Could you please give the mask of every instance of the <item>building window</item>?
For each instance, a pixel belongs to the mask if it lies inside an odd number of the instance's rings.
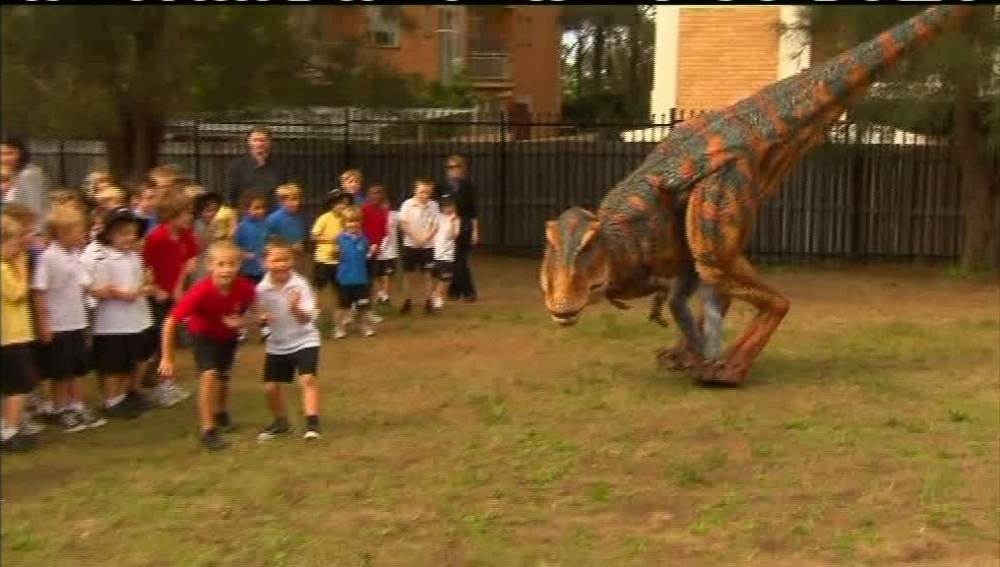
[[[394,48],[399,47],[400,37],[400,17],[398,12],[399,8],[392,6],[377,6],[375,7],[370,7],[370,35],[372,43],[377,47],[383,47]]]

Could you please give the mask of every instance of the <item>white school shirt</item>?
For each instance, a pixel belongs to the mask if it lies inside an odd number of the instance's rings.
[[[99,299],[95,310],[93,330],[95,335],[123,334],[136,334],[144,331],[153,324],[146,296],[140,296],[131,302],[119,299]],[[111,285],[125,289],[133,290],[142,286],[144,282],[144,274],[141,256],[135,251],[124,252],[106,246],[103,254],[97,257],[92,282],[94,287],[101,287]]]
[[[256,289],[260,308],[271,316],[268,326],[270,332],[266,341],[266,350],[267,354],[282,355],[293,353],[303,349],[320,346],[320,335],[315,323],[319,313],[313,293],[307,281],[299,274],[292,272],[289,281],[279,288],[271,281],[269,273],[258,284]],[[303,324],[292,312],[288,297],[293,290],[298,290],[300,294],[300,306],[311,314],[310,320]]]
[[[45,291],[50,326],[52,333],[81,330],[87,327],[87,321],[83,301],[85,293],[84,286],[88,279],[78,252],[65,250],[58,242],[52,242],[41,255],[38,261],[32,284],[32,289]]]
[[[104,256],[106,249],[105,245],[95,238],[86,246],[80,256],[80,260],[86,277],[85,281],[92,281],[97,262],[97,259]],[[92,310],[96,309],[97,304],[97,300],[87,292],[84,297],[84,302],[87,309]]]
[[[434,247],[434,260],[444,262],[454,262],[455,254],[455,238],[454,231],[460,221],[457,215],[451,218],[449,218],[444,215],[440,215],[438,221],[438,229],[433,239]]]
[[[379,247],[379,251],[376,257],[377,260],[392,260],[398,258],[399,252],[399,224],[398,219],[399,215],[398,211],[390,210],[387,216],[387,231]]]
[[[419,233],[428,233],[434,229],[440,212],[439,207],[436,201],[430,200],[422,207],[417,203],[416,198],[410,198],[404,202],[400,208],[399,215],[399,223],[407,222],[413,231]],[[413,248],[417,248],[415,241],[404,231],[403,243],[405,247]],[[428,249],[433,248],[433,239],[422,247]]]

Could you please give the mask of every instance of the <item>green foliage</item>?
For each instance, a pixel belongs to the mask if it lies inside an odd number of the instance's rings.
[[[652,87],[652,71],[655,29],[651,11],[647,7],[622,5],[618,6],[566,6],[563,13],[563,28],[571,42],[564,44],[562,49],[563,115],[573,121],[632,122],[646,120],[649,112],[649,94]]]
[[[935,135],[948,135],[952,128],[952,107],[956,84],[968,81],[976,95],[975,110],[982,131],[992,145],[1000,142],[1000,65],[997,61],[996,47],[1000,42],[1000,19],[993,7],[981,7],[967,21],[966,25],[937,39],[929,49],[920,50],[905,59],[893,73],[883,79],[848,113],[852,119],[862,122],[877,122],[912,131]],[[925,7],[882,7],[874,9],[857,6],[801,7],[802,24],[793,29],[806,31],[827,55],[839,53],[873,37],[882,31],[922,11]]]
[[[176,113],[246,109],[257,107],[360,104],[377,107],[403,106],[418,99],[415,79],[402,76],[361,57],[358,41],[328,42],[315,36],[322,25],[321,12],[300,14],[292,21],[290,8],[249,10],[238,7],[144,7],[139,9],[111,7],[3,7],[3,113],[6,126],[42,135],[111,135],[128,114],[144,112],[157,121]]]

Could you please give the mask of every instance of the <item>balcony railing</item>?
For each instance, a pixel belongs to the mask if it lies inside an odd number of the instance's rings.
[[[470,54],[506,54],[508,51],[508,45],[506,40],[500,37],[478,36],[469,36],[467,47]]]
[[[470,78],[480,80],[502,80],[509,79],[509,72],[508,59],[507,55],[490,55],[474,54],[470,53],[467,57],[467,70]]]

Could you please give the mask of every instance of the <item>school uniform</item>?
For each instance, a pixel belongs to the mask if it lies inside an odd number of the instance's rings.
[[[99,299],[94,313],[93,336],[94,357],[97,370],[103,374],[125,374],[133,372],[140,363],[150,358],[155,351],[150,334],[153,323],[148,302],[143,295],[130,301],[121,299]],[[106,246],[96,259],[92,280],[87,282],[95,288],[114,286],[122,289],[135,290],[141,288],[145,282],[144,268],[140,255],[133,251],[122,251]]]
[[[33,277],[32,289],[44,292],[49,318],[49,328],[52,333],[52,340],[47,344],[38,344],[38,363],[42,378],[60,381],[86,375],[90,366],[86,332],[87,316],[83,302],[85,293],[84,284],[88,277],[78,251],[64,249],[58,242],[52,242],[42,254]]]
[[[289,383],[298,375],[316,375],[318,364],[318,355],[320,344],[320,334],[314,323],[319,313],[314,295],[306,279],[294,271],[287,282],[280,286],[271,280],[270,275],[266,275],[256,287],[259,304],[263,311],[271,315],[268,325],[270,331],[267,337],[264,376],[265,382],[278,382]],[[292,311],[289,296],[296,291],[300,295],[299,307],[310,314],[309,321],[301,322]]]
[[[399,212],[399,222],[408,224],[411,230],[419,234],[427,234],[435,228],[440,212],[437,202],[429,200],[423,205],[419,204],[415,198],[410,198],[403,203]],[[419,246],[410,234],[404,231],[402,261],[404,272],[429,271],[433,268],[433,240]]]
[[[431,274],[440,281],[451,281],[454,275],[456,247],[456,237],[454,233],[460,222],[458,216],[450,218],[440,214],[438,221],[438,227],[433,240],[434,244],[434,267]]]
[[[395,274],[399,255],[399,215],[398,211],[389,210],[386,219],[387,224],[385,236],[381,241],[376,255],[375,276],[390,276]]]

